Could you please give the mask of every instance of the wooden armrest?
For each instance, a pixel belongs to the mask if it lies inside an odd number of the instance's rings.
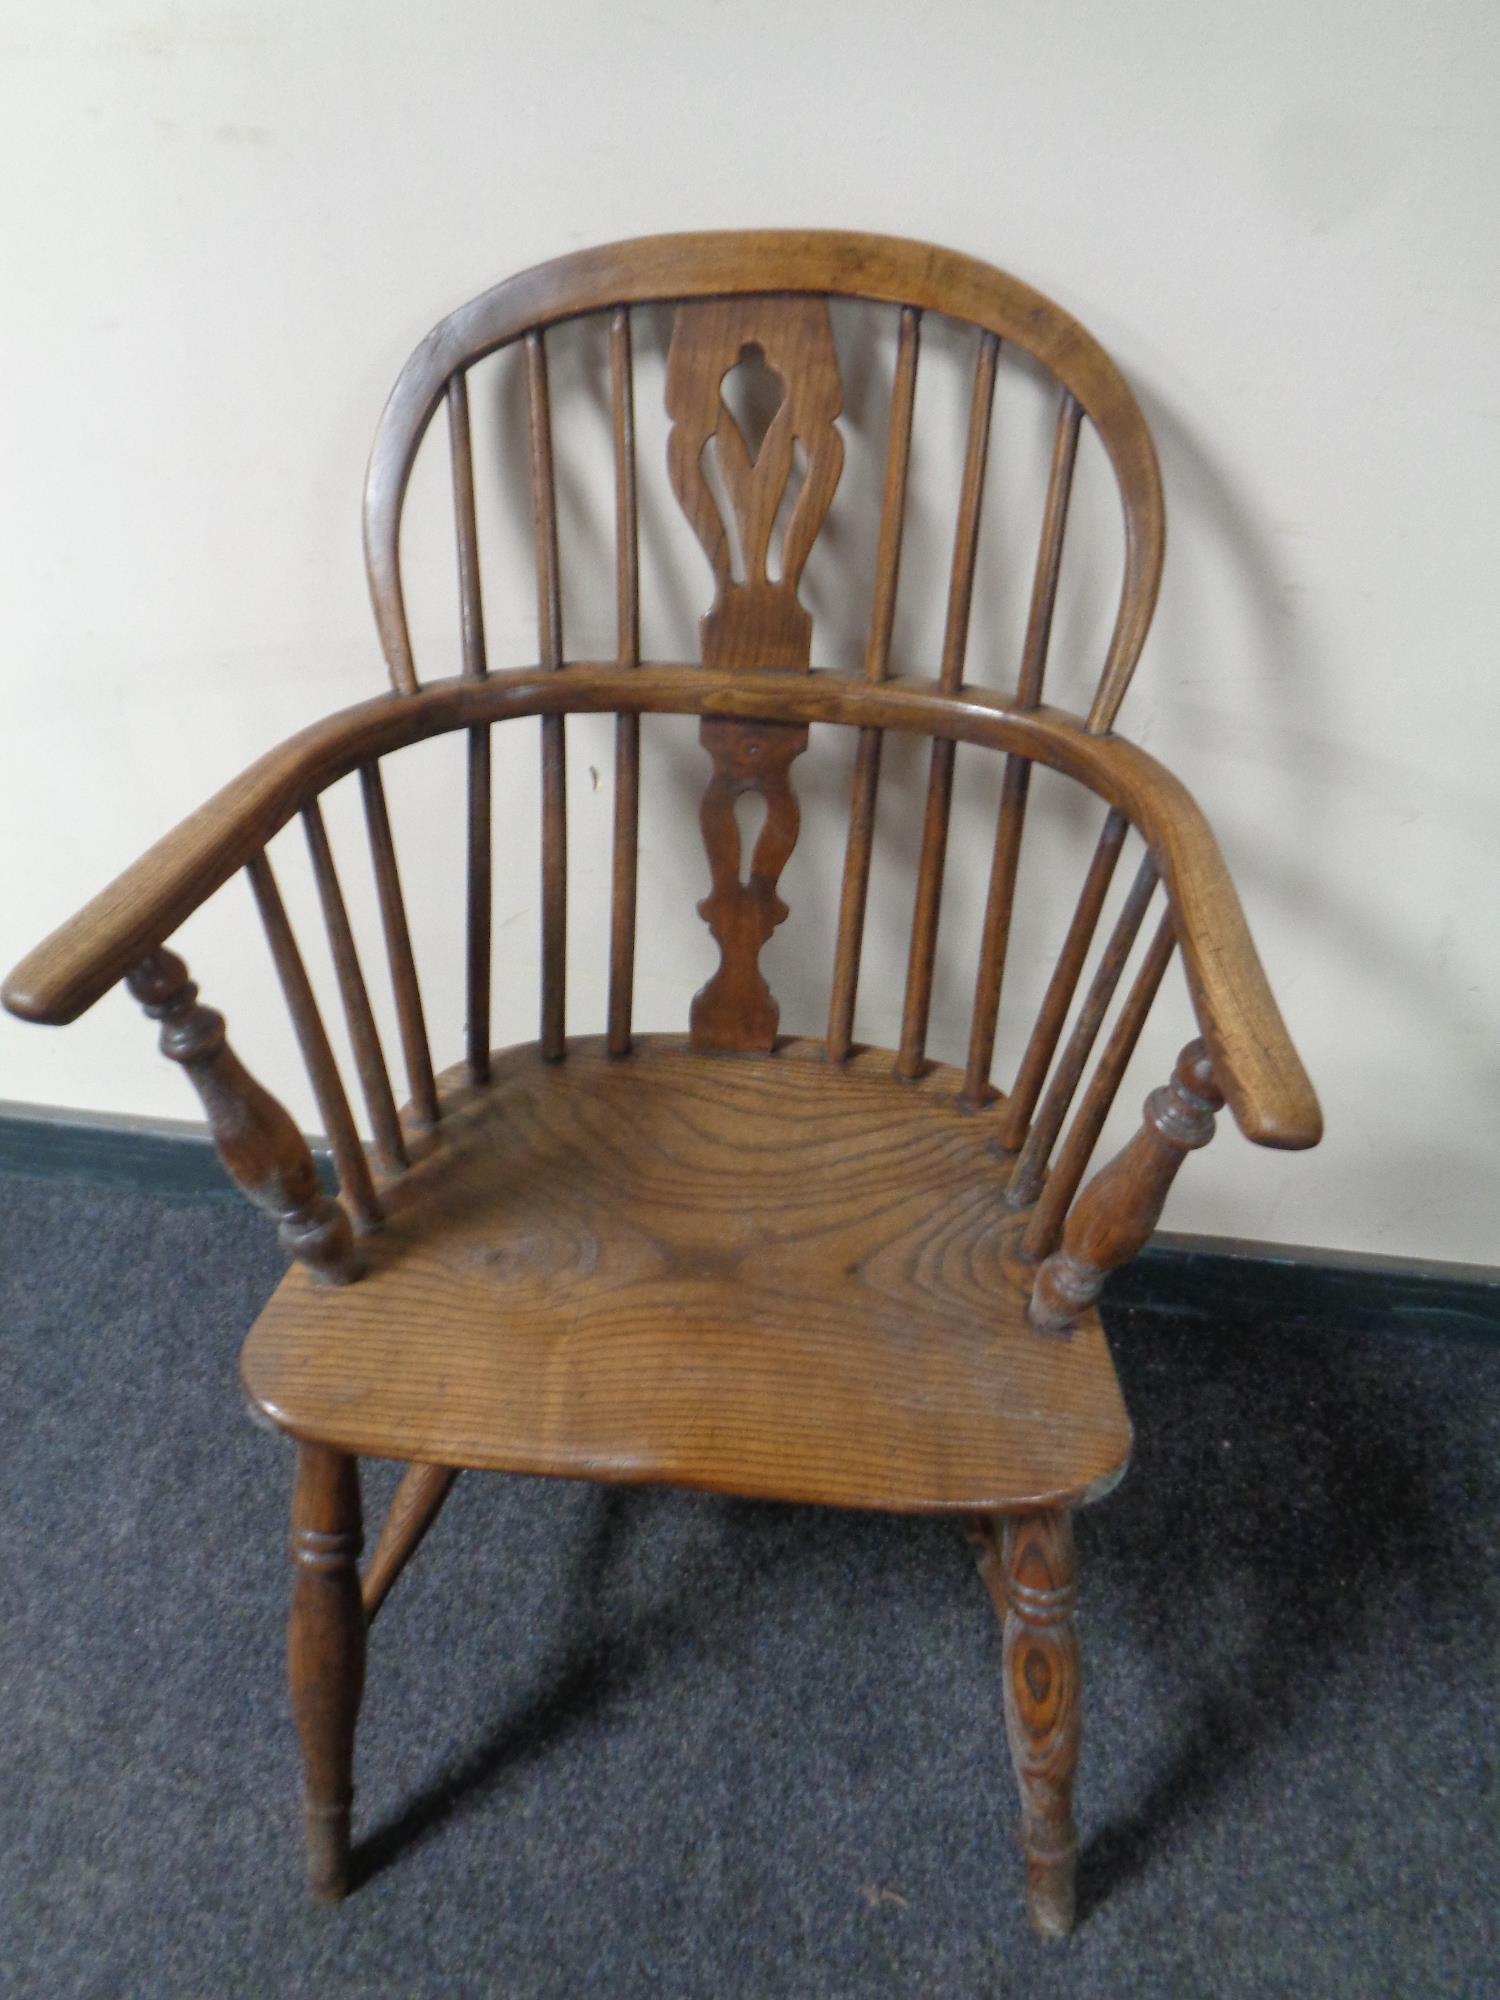
[[[380,729],[349,727],[369,714],[370,723],[399,705],[399,697],[383,696],[311,726],[263,756],[179,824],[32,951],[11,972],[0,991],[4,1007],[19,1018],[59,1026],[77,1018],[161,944],[267,842],[310,796],[358,759],[339,752],[349,739],[369,736],[378,743]],[[324,774],[309,784],[311,771]]]
[[[1111,738],[1106,745],[1128,781],[1119,800],[1132,814],[1162,872],[1196,1016],[1222,1094],[1241,1131],[1255,1143],[1288,1150],[1312,1148],[1322,1137],[1323,1123],[1317,1097],[1284,1025],[1251,937],[1230,875],[1208,823],[1186,788],[1155,760],[1122,739]]]
[[[1277,1010],[1217,843],[1190,793],[1156,760],[1121,737],[1091,735],[1078,718],[1047,706],[1021,711],[982,689],[944,695],[930,678],[865,683],[827,672],[788,674],[674,664],[633,667],[580,663],[554,671],[535,667],[429,684],[413,695],[386,694],[317,722],[263,757],[181,824],[15,968],[0,993],[10,1012],[43,1023],[72,1021],[169,936],[311,798],[360,764],[437,733],[543,712],[630,710],[825,721],[947,736],[1033,757],[1078,779],[1127,815],[1149,844],[1164,879],[1198,1023],[1226,1100],[1241,1130],[1256,1143],[1293,1150],[1316,1145],[1323,1127],[1317,1100]]]

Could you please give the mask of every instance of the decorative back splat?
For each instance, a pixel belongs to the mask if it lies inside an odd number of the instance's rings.
[[[813,622],[797,596],[800,578],[843,469],[843,446],[835,424],[842,394],[826,302],[809,297],[748,297],[683,304],[677,308],[667,370],[666,407],[672,424],[667,455],[673,487],[715,573],[716,599],[700,625],[704,663],[714,668],[808,670]],[[690,1022],[693,1045],[715,1050],[769,1050],[774,1042],[780,1012],[758,968],[759,952],[787,911],[775,888],[797,838],[800,818],[789,767],[808,742],[806,726],[705,717],[699,735],[715,766],[699,812],[713,888],[698,908],[720,946],[721,966],[693,1001]],[[767,815],[744,876],[735,800],[749,790],[765,800]],[[799,443],[806,471],[787,518],[774,578],[771,573],[772,537],[788,498]],[[724,390],[743,369],[745,425],[736,418]],[[730,518],[726,518],[708,471],[709,454]]]

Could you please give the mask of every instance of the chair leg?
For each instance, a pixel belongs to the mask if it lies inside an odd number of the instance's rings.
[[[1065,1511],[1053,1510],[1001,1519],[970,1535],[982,1548],[981,1568],[1003,1623],[1004,1706],[1007,1736],[1022,1799],[1021,1842],[1026,1859],[1028,1908],[1034,1927],[1046,1937],[1064,1937],[1073,1927],[1077,1835],[1072,1813],[1072,1795],[1080,1747],[1081,1665],[1074,1617],[1076,1570],[1071,1519]]]
[[[362,1539],[357,1460],[327,1447],[299,1443],[292,1509],[291,1551],[295,1570],[288,1639],[292,1707],[302,1750],[307,1864],[312,1894],[322,1901],[338,1900],[348,1891],[354,1734],[364,1682],[366,1630],[357,1565]]]

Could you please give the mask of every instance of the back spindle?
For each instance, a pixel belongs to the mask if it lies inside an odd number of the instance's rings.
[[[489,726],[477,726],[468,732],[468,748],[466,1058],[471,1079],[482,1083],[489,1075],[492,929],[491,749]],[[460,588],[463,673],[467,678],[482,678],[488,673],[479,565],[468,395],[465,376],[461,371],[450,378],[447,393]]]
[[[373,867],[413,1113],[420,1124],[431,1126],[438,1122],[439,1109],[424,1016],[386,800],[378,765],[373,762],[358,767]]]
[[[637,885],[639,797],[639,715],[621,712],[616,721],[613,856],[607,1045],[610,1055],[622,1056],[630,1052]],[[639,567],[631,322],[628,308],[621,306],[612,315],[610,329],[612,414],[614,438],[617,629],[617,660],[621,666],[637,666],[640,658]]]
[[[1065,1219],[1091,1157],[1177,941],[1169,912],[1162,918],[1110,1034],[1080,1106],[1039,1197],[1022,1239],[1022,1255],[1027,1261],[1039,1262],[1057,1246]]]
[[[1046,1167],[1155,888],[1159,873],[1149,854],[1143,860],[1125,900],[1048,1089],[1018,1157],[1005,1195],[1008,1206],[1018,1209],[1031,1205],[1041,1191]]]
[[[304,810],[302,816],[311,865],[321,904],[354,1057],[382,1169],[388,1174],[399,1173],[409,1162],[381,1045],[320,807],[314,799]]]
[[[1012,1088],[1004,1104],[997,1141],[1003,1150],[1014,1153],[1022,1144],[1066,1020],[1129,825],[1124,813],[1112,808],[1105,821],[1070,924]]]
[[[879,683],[887,675],[899,575],[919,345],[920,312],[907,306],[901,312],[874,596],[865,667],[866,682]],[[881,731],[867,727],[860,730],[851,798],[850,827],[842,889],[827,1043],[828,1058],[839,1063],[850,1051],[869,878],[882,740]]]
[[[955,744],[952,738],[939,738],[933,746],[926,804],[897,1073],[907,1079],[919,1076],[924,1066],[954,770]],[[940,681],[944,693],[956,693],[961,683],[968,633],[999,346],[998,336],[986,332],[981,338],[975,369],[965,463],[951,574]]]
[[[967,1103],[981,1105],[991,1094],[990,1077],[1032,767],[1030,760],[1013,754],[1006,757],[983,927],[963,1096]],[[1023,710],[1035,709],[1041,697],[1081,416],[1079,403],[1065,391],[1059,412],[1029,616],[1017,686],[1016,706]]]
[[[361,1229],[377,1229],[384,1218],[329,1040],[268,858],[263,850],[246,865],[250,883],[337,1168],[341,1193]]]
[[[558,713],[541,716],[542,768],[542,952],[541,1051],[547,1060],[558,1060],[564,1054],[566,967],[566,803],[564,718]],[[550,670],[560,669],[563,651],[555,476],[546,353],[541,332],[535,328],[525,336],[541,665]]]

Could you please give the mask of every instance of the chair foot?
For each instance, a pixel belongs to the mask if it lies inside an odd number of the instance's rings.
[[[357,1565],[362,1540],[357,1463],[353,1458],[323,1446],[300,1444],[293,1498],[291,1546],[295,1575],[288,1639],[292,1707],[302,1750],[307,1868],[312,1895],[320,1901],[337,1901],[350,1887],[350,1832],[354,1735],[364,1682],[366,1630]]]
[[[989,1523],[971,1537],[982,1548],[981,1569],[1003,1624],[1004,1709],[1008,1743],[1022,1798],[1021,1843],[1026,1860],[1028,1909],[1035,1929],[1044,1937],[1066,1937],[1074,1924],[1077,1836],[1072,1814],[1072,1797],[1080,1747],[1081,1667],[1074,1617],[1076,1570],[1071,1520],[1066,1512],[1050,1510]]]
[[[351,1827],[351,1807],[347,1805],[319,1806],[305,1800],[304,1811],[306,1864],[310,1892],[315,1900],[329,1903],[342,1900],[350,1888]]]

